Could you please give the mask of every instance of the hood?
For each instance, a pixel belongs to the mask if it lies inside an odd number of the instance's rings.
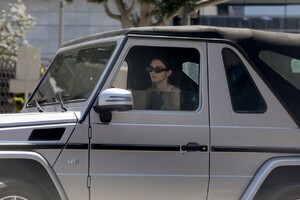
[[[0,128],[9,127],[16,127],[23,126],[36,125],[49,124],[70,123],[76,123],[80,114],[81,113],[71,112],[65,112],[61,113],[53,112],[45,112],[43,113],[27,113],[7,114],[1,114],[0,117]]]

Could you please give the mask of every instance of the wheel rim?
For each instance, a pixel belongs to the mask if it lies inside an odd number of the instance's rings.
[[[28,199],[21,196],[13,195],[5,197],[4,197],[0,199],[1,200],[28,200]]]

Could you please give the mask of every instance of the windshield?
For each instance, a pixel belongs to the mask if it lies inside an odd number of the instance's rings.
[[[29,105],[35,105],[38,101],[38,104],[59,102],[64,101],[64,102],[68,101],[79,100],[83,101],[89,98],[105,68],[116,46],[116,43],[108,43],[100,46],[82,49],[78,49],[75,51],[61,53],[56,57],[50,66],[45,78],[43,80],[29,102]]]

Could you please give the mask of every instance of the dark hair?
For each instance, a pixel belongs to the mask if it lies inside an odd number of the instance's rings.
[[[176,68],[172,58],[166,53],[162,53],[158,54],[154,54],[150,57],[148,65],[149,66],[152,61],[152,60],[156,59],[159,60],[165,65],[166,69],[171,70],[172,70],[172,75],[168,77],[168,82],[173,85],[178,86],[178,72]]]
[[[152,61],[152,60],[156,59],[159,60],[165,65],[166,69],[168,69],[172,70],[174,65],[173,64],[172,60],[169,55],[164,54],[160,55],[156,55],[156,54],[152,56],[151,55],[149,62],[149,66],[150,64]]]

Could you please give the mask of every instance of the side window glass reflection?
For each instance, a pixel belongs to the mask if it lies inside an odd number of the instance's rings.
[[[186,111],[193,111],[199,108],[200,104],[199,97],[200,55],[198,50],[193,48],[158,47],[148,46],[135,46],[130,49],[113,83],[113,87],[117,87],[130,90],[132,92],[134,100],[134,109],[137,110]]]

